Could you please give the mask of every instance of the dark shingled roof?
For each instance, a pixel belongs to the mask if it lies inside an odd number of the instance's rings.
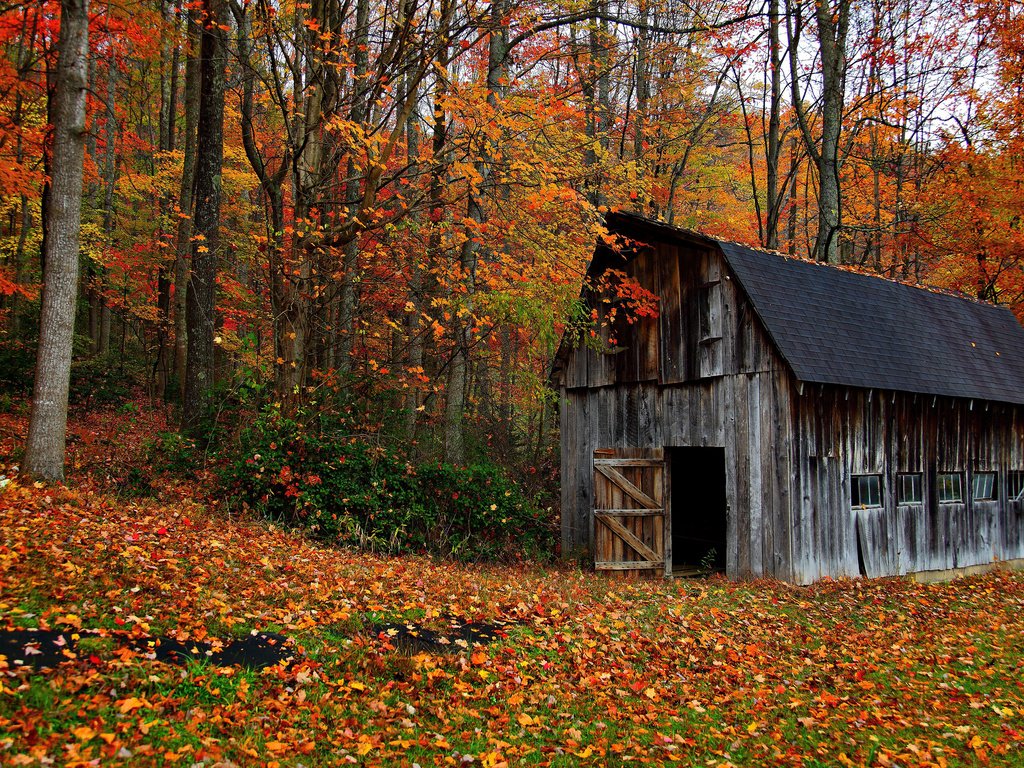
[[[779,350],[800,381],[815,382],[1024,404],[1024,331],[1009,309],[864,275],[722,242],[719,248]]]
[[[1024,330],[1008,308],[983,303],[721,241],[627,214],[617,213],[609,216],[609,228],[658,239],[717,245],[779,351],[801,381],[1024,404]]]

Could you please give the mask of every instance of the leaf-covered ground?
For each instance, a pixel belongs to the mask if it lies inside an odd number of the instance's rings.
[[[76,424],[77,446],[90,428],[98,445],[91,476],[70,490],[39,487],[16,479],[0,491],[0,630],[24,626],[63,630],[77,639],[77,657],[41,673],[0,664],[0,764],[333,765],[649,764],[830,766],[1023,765],[1024,757],[1024,574],[1001,573],[934,586],[898,580],[829,582],[803,589],[772,583],[734,584],[726,581],[622,582],[572,570],[463,566],[412,558],[383,558],[320,546],[257,521],[230,517],[185,485],[161,484],[156,498],[119,497],[103,481],[104,465],[132,447],[135,431],[155,428],[143,414],[111,440],[108,425]],[[123,646],[124,637],[162,634],[187,642],[247,636],[256,629],[293,637],[302,660],[285,669],[165,665]],[[370,631],[372,625],[400,621],[443,631],[449,616],[510,622],[496,642],[478,645],[457,638],[446,652],[411,655]],[[17,424],[0,422],[0,447],[10,452]],[[0,455],[0,476],[11,461]]]

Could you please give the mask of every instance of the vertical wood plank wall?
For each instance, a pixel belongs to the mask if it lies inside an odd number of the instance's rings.
[[[702,250],[681,255],[675,245],[660,244],[635,259],[628,270],[647,286],[657,285],[661,301],[659,321],[635,324],[619,341],[620,351],[608,355],[585,347],[574,350],[567,361],[561,404],[562,466],[562,552],[593,549],[593,451],[598,448],[724,447],[726,455],[727,541],[727,572],[737,577],[774,576],[790,580],[792,555],[789,531],[791,524],[792,428],[789,375],[771,352],[766,338],[715,252]],[[720,278],[722,339],[717,350],[724,375],[701,378],[697,296],[701,287]]]
[[[572,351],[565,364],[561,403],[563,553],[593,548],[593,455],[596,448],[722,447],[726,450],[727,574],[734,578],[774,577],[803,584],[825,577],[893,575],[966,566],[1024,557],[1024,504],[1007,499],[1006,471],[1024,471],[1024,408],[900,393],[796,383],[717,251],[662,242],[639,254],[626,270],[661,297],[660,318],[628,325],[613,355],[584,347]],[[698,292],[720,276],[722,341],[717,344],[722,375],[701,377]],[[882,475],[883,506],[854,510],[851,505],[851,476]],[[962,472],[965,499],[963,504],[938,504],[935,483],[938,472]],[[916,471],[923,475],[923,504],[896,504],[897,474]],[[998,500],[971,500],[971,473],[976,471],[998,471]]]
[[[852,576],[862,572],[872,577],[959,568],[1024,557],[1024,504],[1007,498],[1007,472],[1024,470],[1024,426],[1018,406],[912,394],[805,385],[796,403],[799,440],[797,481],[801,502],[794,542],[794,579],[804,584],[826,576]],[[864,474],[882,475],[882,506],[854,509],[851,505],[851,477]],[[935,477],[942,472],[958,472],[962,478],[964,503],[939,503]],[[923,483],[921,504],[899,504],[897,480],[900,473],[920,473]],[[973,472],[996,472],[997,498],[989,502],[972,499]]]

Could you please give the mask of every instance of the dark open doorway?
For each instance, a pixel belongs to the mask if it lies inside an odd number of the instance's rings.
[[[726,571],[726,527],[725,448],[707,447],[679,447],[667,449],[671,475],[671,518],[673,571]]]

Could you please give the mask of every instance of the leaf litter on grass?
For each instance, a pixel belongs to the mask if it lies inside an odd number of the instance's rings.
[[[678,582],[621,582],[569,569],[461,565],[413,557],[387,558],[317,544],[260,521],[226,516],[210,498],[180,494],[127,500],[102,483],[81,482],[73,488],[45,488],[21,481],[4,468],[11,480],[0,493],[0,628],[75,641],[75,654],[39,673],[0,662],[0,762],[7,764],[204,765],[399,765],[599,765],[962,766],[1024,765],[1024,575],[1004,571],[934,586],[897,579],[824,582],[804,589],[771,582],[738,584],[719,579]],[[177,649],[219,649],[256,633],[286,637],[302,652],[292,664],[253,669],[191,659],[182,667],[154,660],[146,638],[161,636]],[[401,642],[404,630],[446,647]],[[476,637],[458,627],[500,627]]]

